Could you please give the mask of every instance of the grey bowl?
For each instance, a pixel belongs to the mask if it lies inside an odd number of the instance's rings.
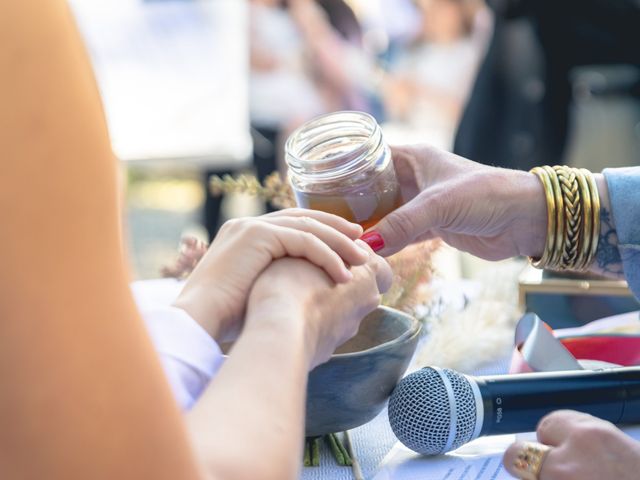
[[[315,368],[309,375],[307,391],[306,420],[306,436],[316,436],[348,430],[364,424],[374,418],[383,408],[391,392],[407,368],[415,350],[421,328],[420,322],[407,314],[387,307],[379,307],[364,319],[356,336],[343,345],[334,353],[329,361]]]

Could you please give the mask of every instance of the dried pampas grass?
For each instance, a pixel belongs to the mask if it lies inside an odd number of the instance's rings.
[[[523,263],[511,261],[493,265],[483,273],[477,280],[481,286],[477,294],[467,301],[464,308],[452,307],[446,308],[436,319],[429,322],[427,336],[415,358],[414,363],[417,367],[432,365],[454,369],[469,374],[483,365],[509,355],[513,347],[513,338],[515,325],[521,314],[518,304],[517,278]]]

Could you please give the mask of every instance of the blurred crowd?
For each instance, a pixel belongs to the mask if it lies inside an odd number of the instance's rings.
[[[638,52],[640,8],[633,0],[602,1],[598,0],[556,2],[543,0],[250,0],[251,54],[250,106],[256,153],[255,160],[260,178],[277,168],[282,141],[293,128],[312,117],[325,112],[350,109],[370,112],[391,131],[402,130],[405,138],[437,143],[478,161],[526,169],[545,162],[563,160],[566,155],[572,114],[577,125],[585,124],[578,108],[581,99],[621,94],[637,112],[627,116],[627,130],[640,130],[640,117],[637,113],[640,56]],[[638,157],[638,132],[618,155],[627,159]],[[617,69],[579,70],[584,66],[617,65]]]
[[[435,128],[453,132],[474,79],[476,70],[485,48],[490,27],[485,5],[475,0],[389,0],[382,2],[348,2],[344,0],[251,0],[250,9],[251,60],[250,105],[256,152],[256,164],[260,178],[277,168],[281,142],[292,130],[306,120],[323,113],[338,110],[359,110],[371,113],[380,122],[402,123],[408,128],[424,130]],[[399,17],[409,19],[402,29],[395,24]]]

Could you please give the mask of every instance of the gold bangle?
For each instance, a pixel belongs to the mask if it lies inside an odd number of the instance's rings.
[[[556,219],[556,227],[553,253],[546,267],[546,268],[555,269],[561,264],[565,231],[565,223],[564,202],[560,184],[555,171],[549,166],[543,166],[544,170],[548,173],[553,187],[553,193],[555,201]]]
[[[592,243],[593,219],[591,196],[589,185],[583,170],[579,169],[574,169],[580,188],[581,195],[582,209],[583,235],[579,250],[579,256],[575,265],[575,270],[580,271],[584,271],[587,267],[589,263],[589,255]]]
[[[554,166],[553,168],[556,173],[563,197],[564,207],[565,233],[563,239],[561,260],[556,268],[563,270],[574,269],[579,256],[579,245],[583,237],[582,220],[581,193],[574,169],[564,166]]]
[[[540,259],[530,258],[532,265],[538,268],[581,271],[588,269],[595,258],[600,234],[600,204],[598,192],[594,177],[588,170],[561,166],[542,166],[531,170],[540,180],[543,186],[547,207],[547,236],[543,253]]]
[[[587,261],[584,267],[585,269],[590,267],[595,257],[597,251],[600,235],[600,203],[599,194],[594,176],[589,170],[581,169],[585,176],[589,185],[591,198],[592,210],[592,215],[593,225],[591,235],[591,247]]]
[[[544,250],[541,258],[537,259],[530,257],[530,261],[533,266],[537,268],[544,268],[553,254],[555,241],[556,219],[556,210],[555,201],[553,193],[553,188],[547,172],[542,167],[535,167],[529,172],[534,174],[538,177],[542,184],[545,195],[547,207],[547,233]]]

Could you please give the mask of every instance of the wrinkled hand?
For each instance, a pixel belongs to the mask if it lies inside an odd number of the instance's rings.
[[[231,220],[225,223],[206,253],[189,277],[174,305],[185,310],[218,341],[232,341],[242,327],[247,298],[255,280],[272,261],[286,256],[303,258],[322,269],[331,280],[338,283],[350,281],[353,276],[347,265],[354,266],[361,265],[368,260],[368,253],[353,242],[362,232],[361,227],[334,215],[311,210],[289,209],[258,217]]]
[[[394,253],[411,243],[439,236],[450,245],[489,260],[496,260],[518,255],[539,256],[543,251],[546,235],[546,205],[542,186],[536,176],[526,172],[489,167],[426,145],[392,148],[394,163],[404,198],[406,203],[385,217],[370,230],[380,233],[384,242],[384,248],[378,252],[386,256]]]
[[[640,444],[610,423],[586,414],[567,410],[560,410],[552,413],[543,418],[537,428],[537,436],[539,442],[552,447],[544,459],[538,480],[602,480],[606,479],[625,480],[637,479],[640,471]],[[513,464],[521,447],[521,442],[516,442],[506,450],[504,457],[505,468],[513,475],[517,474]]]
[[[310,368],[327,361],[336,348],[357,333],[360,322],[370,312],[379,305],[380,295],[390,287],[392,279],[392,272],[387,262],[369,249],[364,242],[358,241],[368,258],[363,265],[352,268],[353,279],[346,283],[336,284],[325,272],[307,261],[288,258],[275,261],[264,272],[256,282],[250,296],[248,310],[247,328],[251,328],[251,322],[259,322],[266,318],[276,318],[280,321],[304,322],[305,340]]]

